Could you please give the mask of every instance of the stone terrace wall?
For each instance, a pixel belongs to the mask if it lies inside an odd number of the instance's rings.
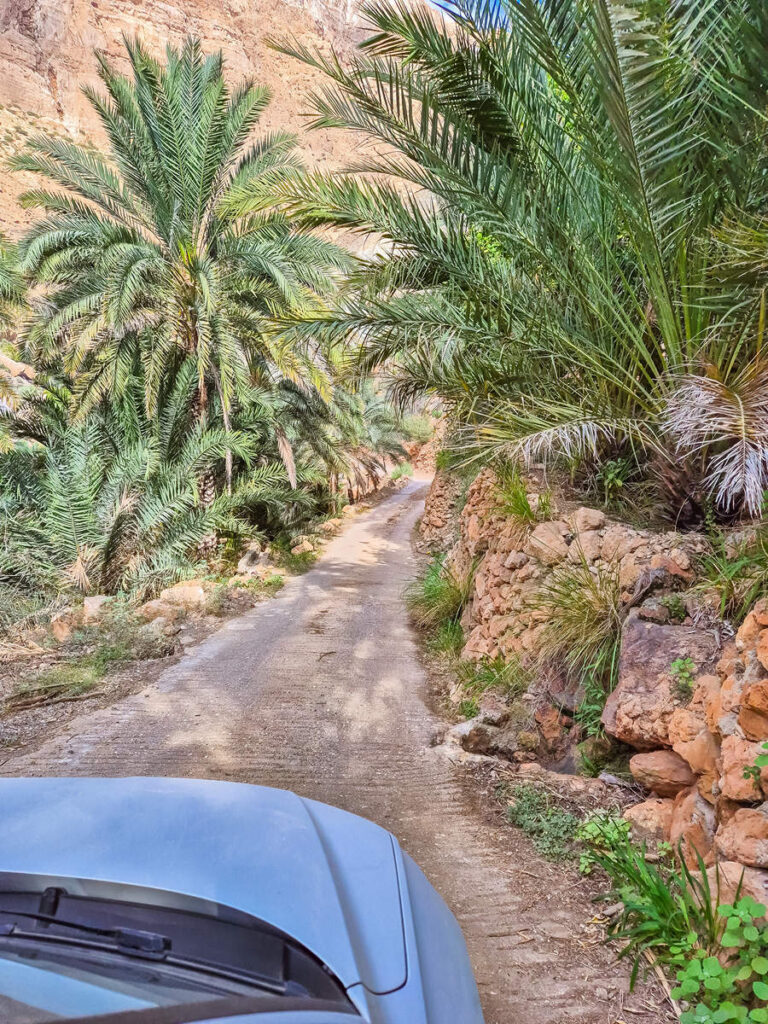
[[[546,624],[546,612],[537,606],[537,597],[549,576],[561,565],[585,562],[596,572],[611,565],[616,567],[626,604],[637,599],[637,589],[645,577],[649,586],[675,588],[692,580],[692,557],[706,547],[700,535],[643,531],[608,521],[601,510],[584,507],[554,512],[556,517],[527,529],[501,513],[496,478],[492,470],[485,469],[471,485],[459,517],[459,538],[447,555],[447,565],[458,578],[465,578],[474,570],[474,584],[463,622],[468,637],[463,656],[473,658],[535,654],[539,635]],[[444,523],[449,514],[445,481],[438,476],[433,484],[421,528],[423,538],[429,541],[437,522]],[[651,598],[646,612],[663,621],[670,613]],[[536,509],[540,496],[533,490],[528,495],[531,506]]]
[[[618,685],[606,704],[602,722],[607,734],[635,751],[629,763],[633,775],[649,797],[626,812],[638,838],[671,842],[694,867],[699,854],[714,873],[717,863],[722,889],[734,888],[744,870],[744,888],[762,902],[768,902],[768,768],[755,770],[755,761],[768,737],[768,601],[758,601],[732,641],[703,599],[686,592],[694,579],[694,557],[707,548],[705,539],[697,534],[654,533],[607,520],[600,510],[585,507],[555,510],[553,518],[524,529],[500,512],[498,482],[492,471],[484,470],[472,484],[458,518],[458,538],[448,552],[445,564],[460,578],[474,571],[471,593],[463,618],[467,639],[463,655],[472,659],[516,656],[533,663],[548,614],[536,597],[553,573],[569,563],[586,562],[594,572],[612,566],[619,576],[624,611]],[[449,534],[448,521],[460,491],[440,474],[434,481],[421,529],[423,542],[437,546]],[[671,622],[669,609],[658,596],[677,590],[686,616],[683,622]],[[672,665],[681,659],[691,659],[690,697],[681,690]],[[500,731],[481,717],[483,735]],[[468,722],[462,728],[469,737],[480,731]],[[521,759],[514,741],[505,756]],[[528,500],[535,509],[540,496],[532,488]],[[544,710],[558,713],[569,708],[559,704]],[[553,716],[536,714],[539,727]],[[578,726],[572,727],[573,743],[580,739]]]

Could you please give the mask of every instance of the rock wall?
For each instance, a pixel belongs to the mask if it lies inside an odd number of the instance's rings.
[[[688,863],[695,864],[697,852],[708,864],[737,862],[750,868],[750,885],[760,884],[763,897],[768,889],[768,768],[757,769],[755,762],[768,738],[768,604],[763,599],[756,604],[736,634],[735,640],[726,643],[714,670],[697,674],[691,701],[674,703],[669,696],[669,676],[658,679],[655,688],[648,685],[652,676],[646,676],[646,698],[642,705],[634,702],[634,723],[640,729],[629,734],[609,707],[604,720],[608,731],[638,747],[638,735],[655,739],[658,749],[638,753],[629,761],[633,775],[655,796],[627,812],[631,820],[641,819],[644,833],[676,843],[682,839]],[[628,678],[623,672],[612,702],[615,708],[626,708],[630,703]],[[632,642],[631,625],[627,623],[624,646]]]
[[[15,0],[0,5],[0,144],[0,155],[5,157],[18,150],[31,130],[56,130],[77,138],[93,138],[100,143],[96,118],[80,87],[98,84],[93,50],[98,49],[120,66],[126,66],[121,36],[138,36],[160,56],[168,44],[177,45],[188,34],[200,36],[208,50],[221,49],[225,54],[230,77],[234,82],[248,75],[271,88],[274,100],[261,119],[263,130],[289,129],[300,133],[308,105],[304,97],[319,83],[319,76],[303,65],[268,48],[267,38],[294,39],[309,46],[328,49],[330,43],[345,50],[359,31],[356,3],[347,0],[198,0]],[[347,132],[315,133],[305,136],[301,144],[313,164],[331,170],[347,162],[354,144]],[[16,235],[30,219],[18,206],[17,196],[30,182],[25,175],[5,174],[0,182],[0,215],[2,230]]]
[[[721,876],[721,885],[734,887],[744,870],[745,890],[763,902],[768,896],[768,769],[754,765],[768,739],[768,601],[757,602],[732,640],[705,598],[688,591],[694,581],[694,558],[707,547],[705,538],[697,534],[656,533],[609,521],[600,510],[561,503],[547,519],[525,528],[502,512],[498,481],[492,471],[484,470],[472,484],[458,518],[458,538],[447,554],[446,564],[460,579],[475,574],[463,620],[467,638],[463,656],[469,658],[517,657],[533,665],[548,614],[536,597],[554,573],[567,564],[587,564],[594,573],[610,569],[618,574],[623,620],[618,685],[606,702],[602,720],[606,735],[634,750],[629,769],[648,797],[625,812],[638,838],[671,842],[692,867],[701,859]],[[506,720],[483,713],[463,727],[465,749],[500,753],[513,760],[525,759],[517,735],[505,741]],[[556,749],[563,727],[571,729],[571,743],[581,738],[565,703],[547,704],[547,690],[534,696],[540,738],[538,752]],[[433,484],[421,528],[424,543],[444,538],[456,487],[439,474]],[[532,482],[528,501],[534,510],[542,499]]]
[[[611,568],[618,574],[624,604],[643,602],[643,613],[664,621],[670,612],[650,594],[662,588],[675,589],[692,581],[692,558],[706,547],[703,538],[695,534],[655,533],[608,521],[602,510],[561,504],[552,510],[552,518],[527,528],[503,513],[496,475],[487,468],[472,482],[459,517],[459,538],[448,554],[446,564],[460,580],[474,573],[471,596],[462,621],[468,637],[463,656],[473,658],[535,654],[540,633],[546,627],[547,615],[537,600],[549,577],[562,565],[586,563],[594,573]],[[429,542],[450,513],[451,492],[445,478],[439,474],[433,483],[421,527],[422,538]],[[541,499],[539,491],[528,492],[529,503],[535,510]]]

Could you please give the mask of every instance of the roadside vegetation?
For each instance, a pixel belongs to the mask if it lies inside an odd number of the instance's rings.
[[[280,325],[288,317],[321,316],[355,261],[346,250],[297,222],[279,200],[279,192],[302,171],[294,137],[286,132],[257,134],[258,122],[269,102],[268,92],[253,82],[228,83],[222,54],[206,54],[192,38],[160,61],[137,41],[126,41],[127,76],[98,56],[101,89],[86,91],[107,138],[104,150],[34,133],[11,167],[35,175],[38,183],[21,200],[40,215],[18,244],[0,247],[0,313],[7,331],[6,354],[28,367],[21,377],[3,363],[0,435],[0,630],[11,630],[86,594],[106,594],[144,601],[176,581],[233,567],[244,541],[272,542],[279,566],[303,569],[314,556],[291,553],[297,539],[384,478],[405,455],[401,441],[426,437],[434,429],[431,416],[396,412],[375,380],[343,377],[344,347],[287,338]]]

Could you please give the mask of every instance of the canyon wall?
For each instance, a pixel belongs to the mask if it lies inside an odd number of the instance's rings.
[[[29,132],[54,130],[76,138],[98,138],[96,119],[81,87],[97,84],[93,52],[98,49],[119,66],[124,66],[122,36],[138,36],[159,55],[169,43],[176,46],[189,33],[200,37],[208,50],[223,50],[232,82],[249,75],[272,90],[273,100],[261,121],[264,130],[286,129],[300,131],[309,107],[305,97],[319,83],[319,76],[303,65],[268,48],[267,38],[291,40],[328,51],[331,45],[344,52],[361,31],[354,0],[116,0],[1,0],[0,13],[0,158],[5,158],[20,148]],[[345,163],[353,145],[350,136],[317,132],[301,138],[309,162],[324,169],[335,169]],[[29,215],[19,209],[16,196],[30,184],[26,177],[5,172],[0,178],[0,229],[15,236],[29,222]]]

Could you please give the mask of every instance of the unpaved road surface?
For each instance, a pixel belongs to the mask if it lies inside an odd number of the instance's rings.
[[[409,536],[423,505],[425,483],[412,482],[345,528],[309,573],[290,580],[277,597],[225,625],[139,693],[72,721],[35,752],[12,756],[0,769],[5,775],[158,775],[220,778],[285,788],[366,816],[393,831],[458,915],[469,945],[488,1024],[644,1024],[667,1019],[663,1012],[644,1013],[647,996],[623,1010],[625,977],[589,927],[590,905],[574,893],[574,879],[535,857],[524,837],[495,823],[467,774],[429,743],[439,723],[427,705],[426,680],[401,594],[414,569]]]

